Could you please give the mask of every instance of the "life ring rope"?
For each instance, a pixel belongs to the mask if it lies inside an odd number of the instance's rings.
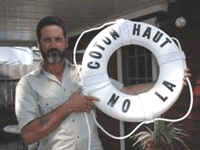
[[[155,121],[161,121],[174,122],[178,122],[184,120],[190,113],[192,109],[193,103],[193,93],[191,84],[189,79],[187,78],[186,77],[189,86],[190,96],[190,105],[187,113],[182,117],[178,119],[172,119],[158,118],[154,118],[154,116],[147,114],[150,113],[151,115],[151,111],[150,111],[146,113],[148,117],[144,117],[147,118],[149,118],[139,124],[132,132],[125,136],[121,137],[117,137],[112,135],[105,130],[104,130],[102,126],[97,122],[96,117],[93,111],[92,110],[94,120],[97,125],[104,133],[113,138],[116,139],[120,140],[125,139],[129,137],[136,131],[144,124],[147,124],[152,123]],[[76,62],[76,52],[77,46],[80,40],[84,34],[92,31],[101,29],[106,26],[109,25],[117,23],[119,23],[120,20],[118,20],[116,21],[107,23],[101,26],[102,27],[95,28],[88,30],[84,31],[79,37],[75,45],[74,50],[74,63],[78,70],[80,76],[82,81],[82,78],[80,70]],[[178,59],[185,59],[185,56],[183,52],[182,51],[181,46],[178,40],[176,39],[175,39],[177,43],[180,50],[180,52],[177,52],[174,57],[174,53],[173,55],[173,58],[171,58],[171,54],[168,54],[168,56],[163,56],[158,59],[160,59],[159,61],[161,65],[166,63],[166,58],[172,60],[170,61],[175,61]],[[90,130],[88,121],[87,120],[88,128]],[[85,90],[84,88],[83,86],[83,90]],[[89,140],[91,140],[90,138]],[[86,113],[85,114],[86,116]]]

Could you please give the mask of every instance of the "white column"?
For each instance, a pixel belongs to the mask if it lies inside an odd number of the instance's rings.
[[[119,82],[123,82],[123,78],[122,67],[122,53],[121,49],[118,49],[117,52],[117,70],[118,80]],[[125,135],[124,130],[124,122],[123,121],[119,121],[120,131],[120,136],[124,136]],[[125,150],[125,140],[120,140],[120,150]]]

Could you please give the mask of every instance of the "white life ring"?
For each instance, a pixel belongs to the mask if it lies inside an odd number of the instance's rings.
[[[103,112],[112,117],[123,121],[132,122],[149,121],[161,115],[169,109],[177,100],[182,90],[183,84],[184,70],[186,66],[185,57],[184,53],[180,50],[176,44],[168,35],[158,28],[148,24],[140,22],[134,22],[127,20],[121,19],[115,24],[108,27],[95,36],[88,46],[84,54],[82,62],[82,69],[81,73],[82,77],[82,82],[85,94],[99,98],[100,102],[95,102],[95,105]],[[139,45],[147,48],[154,54],[157,59],[160,69],[159,77],[153,88],[147,92],[137,95],[131,95],[125,94],[116,89],[112,84],[107,73],[107,67],[108,61],[112,54],[119,48],[126,45],[131,45],[129,44]]]

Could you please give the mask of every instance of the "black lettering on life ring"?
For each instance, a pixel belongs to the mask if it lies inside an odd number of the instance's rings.
[[[113,107],[119,98],[119,96],[116,96],[116,94],[114,92],[107,104],[107,105],[111,105],[109,106]]]
[[[97,62],[90,61],[92,62],[88,62],[87,67],[91,69],[98,69],[100,66],[101,65]]]
[[[94,51],[92,51],[89,53],[89,57],[90,56],[93,58],[100,59],[102,56],[102,54],[98,52]]]
[[[141,25],[139,24],[140,25],[134,24],[133,30],[132,34],[135,35],[139,36],[140,35],[140,31]]]
[[[170,43],[172,43],[169,38],[165,38],[167,39],[159,46],[162,48],[167,44]]]
[[[175,91],[172,89],[177,86],[176,85],[171,83],[167,81],[163,81],[163,83],[161,84],[165,85],[171,92]]]
[[[109,32],[110,34],[113,38],[115,40],[120,37],[118,33],[113,29],[111,29],[113,30]]]
[[[164,34],[159,31],[157,31],[157,32],[153,38],[153,42],[158,43],[162,37],[163,35]]]
[[[143,34],[142,37],[147,37],[147,39],[150,39],[151,32],[151,28],[149,27],[147,27],[147,28]]]
[[[167,81],[163,81],[163,83],[162,84],[166,87],[172,92],[175,90],[173,88],[177,87],[176,86],[176,85],[171,83]],[[156,95],[163,101],[165,102],[168,98],[167,96],[165,97],[161,96],[156,90],[155,95]]]
[[[135,35],[140,36],[141,24],[134,24],[133,26],[133,30],[132,34]],[[154,41],[152,42],[158,43],[163,36],[163,35],[164,34],[159,31],[157,31],[155,35],[154,35],[152,40]],[[152,29],[151,27],[147,27],[142,36],[143,37],[149,39],[151,38],[151,33]],[[168,38],[166,38],[164,42],[160,44],[161,49],[162,48],[168,44],[172,43],[172,41]]]
[[[104,37],[106,38],[101,40],[107,45],[110,45],[111,44],[111,40],[107,37]]]
[[[153,42],[158,43],[159,42],[163,35],[164,34],[159,31],[157,31],[153,38]],[[152,28],[148,27],[147,28],[143,34],[142,37],[147,37],[147,39],[150,39],[151,33]],[[165,43],[166,44],[168,43],[166,43],[164,41],[163,45],[162,44],[161,44],[163,47]],[[168,41],[168,40],[167,39],[167,41]],[[170,41],[169,40],[169,42],[170,42]]]
[[[166,97],[161,96],[158,92],[155,92],[155,96],[156,95],[164,102],[168,99],[167,95]]]
[[[98,44],[97,43],[96,41],[93,46],[93,47],[97,47],[101,49],[101,50],[105,50],[106,49],[102,46]]]
[[[129,101],[131,100],[127,99],[123,102],[122,108],[122,112],[126,113],[128,111],[130,107],[131,102]]]

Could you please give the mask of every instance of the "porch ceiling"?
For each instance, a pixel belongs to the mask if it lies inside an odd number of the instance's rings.
[[[68,31],[68,36],[71,37],[80,34],[84,30],[96,26],[105,22],[111,21],[120,18],[133,19],[137,17],[151,13],[157,11],[166,10],[168,2],[173,2],[176,0],[112,0],[51,0],[37,0],[33,1],[29,0],[2,0],[0,7],[0,45],[14,41],[22,41],[20,42],[35,41],[36,39],[35,31],[37,23],[40,19],[48,15],[55,15],[61,17],[67,25]]]

